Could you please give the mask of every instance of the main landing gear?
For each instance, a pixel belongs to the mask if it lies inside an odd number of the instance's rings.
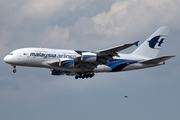
[[[17,69],[16,71],[16,66],[13,66],[14,70],[13,69],[13,73],[16,73]]]
[[[82,78],[82,79],[87,78],[92,78],[95,74],[94,73],[86,72],[81,72],[83,73],[79,73],[79,75],[75,76],[75,79]]]

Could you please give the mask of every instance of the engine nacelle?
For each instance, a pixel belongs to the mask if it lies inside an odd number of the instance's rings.
[[[59,60],[59,66],[66,67],[74,67],[75,63],[76,62],[72,59],[68,58],[62,58],[60,59]]]
[[[65,73],[65,71],[58,70],[54,69],[51,69],[51,73],[50,71],[51,75],[64,75]]]
[[[95,62],[97,59],[97,54],[95,53],[87,52],[83,52],[81,57],[81,61],[88,62]]]
[[[70,72],[66,72],[66,75],[69,76],[74,76],[79,75],[77,73],[69,71]]]

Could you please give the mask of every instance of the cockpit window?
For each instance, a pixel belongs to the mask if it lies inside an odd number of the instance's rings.
[[[13,55],[13,53],[10,53],[10,55]]]

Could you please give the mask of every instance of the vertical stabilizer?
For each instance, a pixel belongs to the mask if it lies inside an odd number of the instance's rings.
[[[149,58],[155,58],[158,54],[164,42],[167,37],[168,33],[169,33],[170,29],[169,27],[161,27],[157,30],[144,42],[131,54],[133,54]]]

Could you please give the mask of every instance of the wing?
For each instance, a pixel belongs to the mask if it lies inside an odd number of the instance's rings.
[[[118,56],[117,52],[118,52],[125,49],[130,47],[134,45],[138,46],[138,43],[140,41],[136,41],[138,42],[128,44],[126,44],[114,47],[102,50],[96,51],[96,53],[99,53],[97,54],[103,56],[106,55]]]
[[[98,59],[100,62],[104,62],[111,58],[115,56],[119,57],[118,53],[116,52],[118,52],[125,49],[130,47],[134,45],[138,46],[138,43],[140,41],[136,41],[138,42],[128,44],[126,44],[114,47],[102,50],[96,51],[97,55],[99,56]]]
[[[128,44],[124,44],[124,45],[117,46],[110,48],[102,50],[101,50],[94,52],[90,52],[82,51],[82,52],[78,51],[77,53],[81,55],[81,57],[77,57],[75,60],[79,63],[79,67],[83,69],[85,69],[85,68],[90,70],[91,72],[95,67],[96,69],[97,65],[105,63],[107,63],[109,59],[111,59],[115,56],[119,56],[117,52],[118,52],[125,49],[130,47],[134,45],[138,46],[138,42],[139,42],[138,40],[137,42]],[[92,61],[87,61],[89,62],[82,61],[85,59],[95,59]],[[83,52],[84,54],[85,57],[83,59],[82,56],[83,58]]]
[[[54,61],[51,61],[47,62],[48,65],[56,67],[69,67],[73,68],[74,67],[79,69],[79,71],[92,71],[99,65],[105,63],[107,63],[109,59],[111,59],[115,56],[119,56],[117,52],[118,52],[134,45],[138,45],[139,40],[137,42],[129,44],[126,44],[110,48],[102,50],[97,51],[95,52],[83,51],[79,51],[75,50],[75,52],[79,54],[79,57],[73,58],[62,58],[58,60]]]

